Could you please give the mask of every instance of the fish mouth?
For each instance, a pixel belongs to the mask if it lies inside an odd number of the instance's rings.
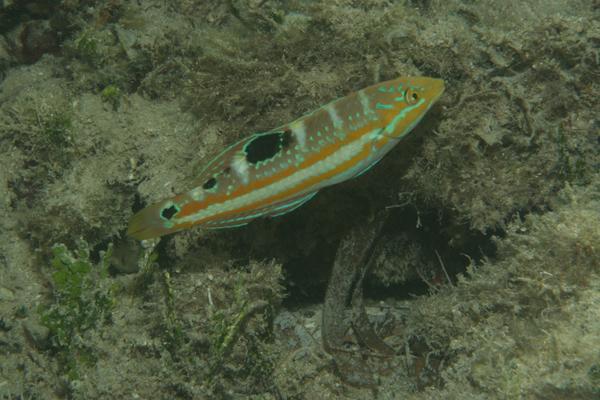
[[[443,93],[445,89],[445,84],[444,80],[438,78],[422,77],[410,77],[409,80],[414,86],[420,87],[424,89],[423,95],[427,100],[429,104],[436,102]]]
[[[428,84],[430,95],[431,93],[431,103],[435,102],[440,98],[443,93],[445,89],[445,82],[441,79],[433,78],[429,78],[429,84]]]

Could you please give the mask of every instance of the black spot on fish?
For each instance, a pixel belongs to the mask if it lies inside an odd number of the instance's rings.
[[[288,148],[292,142],[293,141],[291,129],[287,129],[281,132],[280,133],[281,143],[282,149]]]
[[[273,158],[277,154],[282,150],[290,146],[293,140],[292,135],[290,130],[284,130],[260,135],[251,140],[245,147],[244,150],[246,154],[246,159],[249,163],[253,164]]]
[[[175,205],[171,205],[171,206],[164,208],[161,211],[161,217],[167,220],[169,220],[175,215],[179,212],[179,207],[178,209]]]
[[[213,188],[216,184],[217,182],[215,178],[213,177],[212,177],[206,181],[203,185],[202,187],[204,190],[208,190]]]

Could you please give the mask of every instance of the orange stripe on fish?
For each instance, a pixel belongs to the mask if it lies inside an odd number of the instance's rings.
[[[445,90],[443,80],[423,77],[403,77],[366,88],[330,103],[290,123],[267,132],[254,134],[226,148],[203,169],[189,191],[151,205],[134,215],[129,223],[128,234],[139,240],[157,237],[195,225],[213,229],[244,225],[254,219],[265,216],[278,216],[296,209],[315,195],[321,188],[341,182],[361,174],[380,160],[401,139],[410,132]]]

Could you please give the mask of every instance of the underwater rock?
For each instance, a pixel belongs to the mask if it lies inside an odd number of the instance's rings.
[[[22,62],[30,64],[35,62],[41,58],[46,53],[52,53],[58,51],[58,35],[52,28],[47,20],[34,20],[23,24],[19,29],[19,32],[15,43],[16,55]]]
[[[8,301],[6,302],[12,301],[16,298],[15,297],[13,290],[10,289],[5,287],[0,286],[0,301]]]
[[[33,0],[19,1],[5,0],[0,2],[0,33],[4,33],[9,31],[24,21],[35,19],[42,19],[51,18],[56,9],[61,3],[51,0]]]
[[[38,349],[43,350],[49,348],[50,344],[49,338],[50,336],[50,330],[36,321],[29,320],[22,323],[22,325],[26,335],[31,341]]]

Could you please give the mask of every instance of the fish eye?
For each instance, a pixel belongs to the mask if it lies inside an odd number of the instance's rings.
[[[413,105],[414,104],[419,100],[420,96],[416,91],[411,88],[409,88],[404,92],[404,97],[409,105]]]

